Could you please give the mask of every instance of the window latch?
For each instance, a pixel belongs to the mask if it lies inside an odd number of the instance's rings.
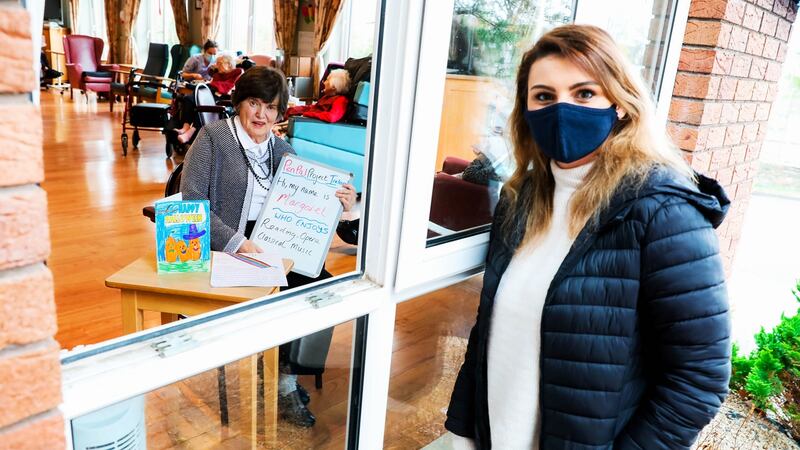
[[[317,309],[337,303],[342,301],[343,297],[332,292],[323,292],[309,295],[306,300],[311,304],[313,308]]]
[[[165,358],[190,349],[198,346],[198,342],[194,340],[187,334],[181,334],[176,336],[168,336],[161,340],[155,342],[150,345],[157,353],[160,357]]]

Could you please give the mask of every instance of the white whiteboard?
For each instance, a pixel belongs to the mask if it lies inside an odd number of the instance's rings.
[[[262,209],[251,236],[251,240],[265,252],[279,255],[283,258],[293,259],[293,272],[314,278],[320,274],[342,211],[342,205],[335,193],[342,185],[349,182],[352,177],[349,173],[290,154],[285,153],[270,187],[269,198]]]

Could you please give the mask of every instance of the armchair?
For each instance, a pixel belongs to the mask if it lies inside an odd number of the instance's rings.
[[[182,71],[184,65],[190,56],[190,51],[189,46],[178,44],[174,44],[169,51],[172,59],[168,76],[171,80],[177,80],[179,76],[179,72]]]
[[[276,67],[276,62],[272,57],[265,55],[250,55],[249,57],[255,64],[259,66]]]
[[[128,97],[133,96],[139,99],[143,98],[163,103],[169,103],[172,95],[167,91],[169,80],[164,78],[167,72],[170,58],[170,53],[168,44],[149,43],[148,56],[144,69],[132,68],[127,83],[111,82],[111,89],[114,94]]]
[[[111,101],[110,93],[114,70],[119,70],[119,66],[114,64],[106,65],[101,63],[101,57],[104,46],[102,39],[96,37],[81,35],[65,35],[63,39],[67,70],[70,83],[70,98],[73,99],[73,89],[77,88],[84,92],[93,91],[108,96]]]
[[[123,151],[123,156],[127,154],[128,141],[127,128],[133,128],[133,146],[137,149],[140,136],[138,131],[162,131],[169,121],[169,110],[172,98],[172,94],[169,90],[174,81],[164,77],[169,63],[169,48],[167,44],[150,43],[147,62],[144,69],[131,68],[126,84],[112,83],[111,88],[113,94],[125,95],[125,109],[123,115],[121,140]],[[172,154],[172,144],[167,140],[165,149],[168,156]],[[134,103],[134,98],[140,102],[142,98],[156,101],[152,103]]]
[[[429,237],[451,233],[491,223],[493,211],[496,201],[489,186],[472,183],[455,176],[467,168],[470,162],[449,155],[444,162],[442,171],[437,173],[434,178],[430,213],[429,218]]]

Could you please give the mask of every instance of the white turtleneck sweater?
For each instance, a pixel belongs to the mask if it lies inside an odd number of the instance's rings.
[[[487,350],[488,380],[488,406],[492,447],[499,449],[539,449],[539,365],[541,320],[545,298],[552,280],[574,241],[568,234],[569,201],[591,168],[591,163],[570,169],[561,169],[555,163],[551,163],[555,184],[552,221],[548,230],[533,242],[517,250],[502,277],[495,297]],[[455,436],[454,448],[474,448],[472,441]]]

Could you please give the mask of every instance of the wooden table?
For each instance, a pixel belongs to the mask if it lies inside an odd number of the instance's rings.
[[[179,314],[190,316],[199,314],[268,295],[279,291],[277,287],[214,288],[210,286],[210,272],[157,274],[155,254],[150,254],[135,261],[106,279],[105,286],[121,289],[123,328],[125,334],[143,330],[143,311],[155,311],[161,313],[161,323],[176,321]],[[249,429],[254,449],[257,443],[258,395],[258,354],[239,361],[240,399],[251,398],[249,404],[241,403],[243,407],[249,407],[249,411],[244,411],[242,417],[249,417],[249,423],[243,424]],[[262,352],[264,376],[264,423],[267,428],[267,440],[274,440],[274,433],[277,427],[278,347]],[[283,259],[286,274],[294,266],[292,260]]]

